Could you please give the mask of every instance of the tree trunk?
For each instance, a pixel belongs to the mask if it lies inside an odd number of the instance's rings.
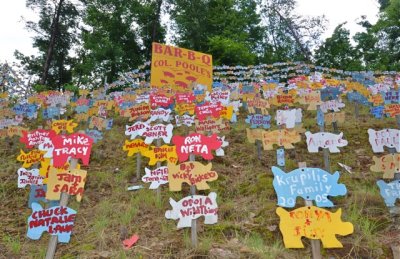
[[[160,19],[161,8],[163,1],[164,0],[157,0],[157,7],[153,22],[153,27],[152,38],[153,43],[156,39],[157,25]]]
[[[50,66],[50,64],[52,60],[53,52],[55,45],[58,29],[59,21],[61,10],[64,0],[60,0],[57,7],[54,18],[53,19],[51,27],[51,35],[45,62],[44,67],[43,74],[40,81],[40,84],[43,85],[46,83],[48,77],[48,73]]]

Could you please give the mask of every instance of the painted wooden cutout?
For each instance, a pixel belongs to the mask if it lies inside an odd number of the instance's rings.
[[[312,153],[317,153],[320,147],[321,148],[328,148],[330,153],[338,153],[341,151],[337,148],[347,146],[348,142],[347,140],[343,139],[343,132],[337,135],[332,133],[324,132],[312,133],[308,131],[305,133],[307,141],[307,147],[309,152]]]
[[[159,147],[154,146],[150,146],[145,150],[142,152],[142,155],[149,158],[149,165],[154,165],[158,162],[162,162],[166,161],[170,163],[174,163],[174,164],[178,162],[178,157],[176,151],[176,146],[163,145]]]
[[[326,113],[324,116],[325,122],[326,124],[330,124],[334,122],[343,123],[345,122],[345,111],[340,112]]]
[[[111,119],[105,119],[100,117],[94,116],[93,116],[89,118],[89,124],[88,128],[91,129],[96,128],[101,131],[101,130],[106,129],[109,127],[110,120],[113,120]],[[112,121],[111,124],[112,126]]]
[[[339,100],[329,100],[331,101],[327,101],[323,102],[320,106],[320,109],[325,113],[327,113],[329,111],[339,112],[340,110],[340,108],[344,108],[345,106],[346,105]]]
[[[28,170],[24,168],[19,168],[17,172],[18,176],[18,188],[25,188],[27,184],[28,185],[42,185],[44,177],[39,174],[39,169],[32,169]]]
[[[396,199],[400,199],[400,180],[395,180],[389,183],[384,182],[383,180],[380,180],[376,182],[380,190],[380,193],[387,207],[394,207],[395,205]]]
[[[193,93],[176,93],[175,95],[175,99],[177,104],[186,103],[193,103],[195,100],[195,95],[194,97]]]
[[[277,110],[275,118],[276,121],[278,126],[285,124],[286,126],[286,128],[294,128],[296,123],[301,123],[302,117],[302,111],[299,107],[298,109],[282,110]]]
[[[59,202],[57,201],[49,201],[45,198],[47,190],[47,185],[36,185],[32,184],[34,185],[30,185],[30,190],[28,204],[28,208],[30,208],[32,207],[32,203],[37,203],[42,202],[48,205],[46,206],[49,208],[56,206],[59,206]]]
[[[15,119],[3,119],[1,120],[0,121],[0,129],[9,128],[7,127],[13,126],[17,126],[21,123]]]
[[[93,140],[85,134],[77,133],[69,135],[59,135],[55,136],[52,140],[54,146],[53,155],[53,166],[58,167],[63,166],[67,161],[69,157],[74,158],[81,158],[84,165],[88,165],[92,146]]]
[[[171,112],[172,112],[171,109],[158,108],[154,110],[151,110],[151,116],[147,123],[158,120],[162,121],[167,122],[170,120]]]
[[[390,116],[388,117],[392,117],[393,118],[400,114],[400,104],[387,104],[386,106],[385,104],[385,108],[384,112]]]
[[[123,242],[124,248],[126,250],[130,248],[139,240],[139,236],[135,234],[136,235],[131,236],[129,239],[125,239]]]
[[[195,115],[191,116],[184,114],[186,115],[175,115],[176,126],[179,127],[183,125],[185,125],[189,127],[196,122],[195,121]]]
[[[265,129],[266,129],[270,128],[271,124],[271,116],[269,115],[253,114],[251,115],[252,114],[248,115],[245,121],[246,123],[250,124],[252,129],[255,128],[261,127]]]
[[[376,131],[372,129],[368,129],[369,138],[369,142],[372,148],[374,153],[379,153],[384,152],[384,146],[386,146],[390,148],[395,148],[396,152],[400,152],[400,130],[396,129],[385,129],[377,131]]]
[[[277,150],[277,162],[278,166],[282,166],[281,167],[285,166],[285,153],[284,148],[280,148],[278,149]]]
[[[400,173],[400,154],[396,153],[397,154],[389,154],[379,157],[379,158],[375,156],[374,155],[373,160],[375,164],[370,167],[370,170],[374,172],[383,172],[383,178],[386,179],[393,179],[395,173]]]
[[[58,241],[62,243],[68,243],[70,239],[72,232],[76,215],[76,211],[68,207],[62,206],[57,206],[45,209],[38,203],[32,203],[32,213],[28,219],[28,224],[27,237],[34,240],[38,240],[45,231],[52,235],[58,235]]]
[[[51,139],[46,137],[38,146],[38,149],[41,151],[45,152],[44,156],[42,156],[46,159],[47,158],[52,158],[53,156],[54,145],[53,144],[51,140]]]
[[[54,137],[56,134],[53,130],[49,130],[37,129],[38,130],[28,131],[30,132],[26,131],[23,132],[23,136],[20,138],[20,142],[25,144],[27,148],[33,148],[33,147],[42,143],[46,141],[46,139]]]
[[[217,223],[218,219],[218,206],[216,200],[217,195],[215,192],[211,192],[208,196],[196,195],[188,196],[184,198],[177,202],[174,199],[170,198],[169,202],[173,209],[166,211],[165,216],[167,219],[171,219],[175,220],[179,219],[177,227],[178,229],[187,227],[191,227],[192,219],[196,219],[201,216],[205,216],[204,224],[213,224]]]
[[[336,237],[337,234],[343,236],[353,233],[354,229],[353,224],[349,222],[343,222],[341,218],[342,211],[339,208],[335,213],[313,206],[306,207],[302,207],[289,212],[279,206],[276,210],[276,212],[280,219],[279,227],[283,237],[285,248],[305,248],[300,238],[303,236],[310,239],[320,239],[324,248],[339,248],[344,247]]]
[[[89,115],[85,113],[80,113],[82,114],[75,114],[74,117],[75,121],[79,123],[80,122],[87,122],[89,119]]]
[[[262,129],[252,129],[246,128],[246,134],[248,142],[254,144],[256,140],[258,140],[262,141],[264,131],[265,133],[266,131]]]
[[[182,183],[186,183],[189,185],[195,185],[198,190],[206,190],[210,188],[207,182],[215,181],[218,177],[218,175],[215,171],[211,171],[212,163],[208,163],[206,166],[201,163],[196,161],[189,161],[176,165],[168,163],[169,191],[181,191],[182,187]]]
[[[31,151],[27,153],[26,153],[22,150],[20,150],[20,155],[17,157],[17,161],[23,162],[23,163],[22,167],[27,168],[31,167],[34,164],[40,162],[44,160],[44,156],[45,152],[37,149],[35,149]]]
[[[145,141],[143,141],[147,144],[151,144],[155,139],[159,139],[159,138],[163,139],[164,143],[170,143],[171,139],[173,135],[173,125],[171,124],[166,125],[162,124],[158,124],[151,126],[147,126],[142,134],[143,137],[145,137]]]
[[[225,121],[221,118],[217,120],[210,119],[202,120],[204,121],[195,120],[195,130],[197,133],[206,134],[209,132],[215,133],[219,133],[225,131],[229,131],[231,127],[229,121]]]
[[[280,106],[284,105],[293,106],[296,101],[295,97],[293,95],[289,94],[279,94],[272,98],[270,103],[276,106]]]
[[[182,115],[186,113],[190,115],[194,115],[195,113],[196,104],[194,103],[181,103],[176,105],[175,110],[178,115]]]
[[[7,130],[7,136],[11,138],[11,137],[16,136],[22,137],[24,131],[28,131],[29,129],[18,126],[9,126]]]
[[[78,124],[73,122],[73,120],[57,120],[53,121],[51,126],[52,130],[56,132],[56,134],[58,134],[62,131],[65,131],[69,133],[73,133],[75,127],[79,125]]]
[[[46,108],[43,108],[42,111],[42,118],[45,119],[53,119],[58,118],[61,114],[61,112],[60,107],[50,107]]]
[[[46,195],[46,199],[51,200],[59,200],[62,192],[64,192],[70,195],[76,195],[76,199],[79,203],[81,200],[83,195],[85,182],[86,180],[87,171],[79,169],[65,170],[58,170],[51,166],[49,173],[47,184],[48,189]]]
[[[142,178],[142,181],[146,183],[151,183],[149,189],[156,189],[161,185],[168,183],[168,167],[166,166],[162,166],[156,169],[152,170],[145,168],[145,174]]]
[[[262,139],[263,146],[264,150],[273,150],[273,145],[275,144],[279,146],[283,146],[286,149],[292,149],[294,148],[293,144],[301,141],[301,138],[299,134],[296,130],[292,130],[282,129],[284,130],[265,131],[263,132]]]
[[[172,97],[168,97],[162,94],[150,94],[150,104],[152,109],[154,109],[158,107],[168,107],[173,103],[173,99]]]
[[[223,106],[219,103],[211,103],[207,102],[202,105],[199,105],[195,107],[195,109],[196,117],[201,121],[207,119],[207,117],[213,117],[217,119],[220,118],[221,112],[223,110]]]
[[[299,196],[306,200],[315,200],[317,207],[331,207],[335,205],[328,199],[328,196],[346,195],[347,190],[344,184],[337,184],[340,174],[336,171],[333,175],[319,168],[299,168],[287,173],[286,173],[278,167],[272,166],[272,172],[274,175],[273,185],[278,197],[278,206],[291,208],[296,205],[296,198]]]
[[[256,109],[260,109],[261,114],[266,115],[268,115],[268,110],[266,109],[270,108],[270,104],[269,104],[268,100],[263,99],[258,97],[256,97],[252,99],[247,99],[247,105],[249,113],[253,113],[252,114],[256,113]]]
[[[89,95],[90,91],[89,93],[89,90],[85,89],[79,89],[79,96],[85,96]]]
[[[185,137],[181,136],[173,136],[172,141],[175,145],[177,154],[180,162],[186,161],[191,153],[195,155],[201,155],[204,159],[209,160],[213,159],[212,150],[216,150],[220,148],[222,144],[219,140],[216,134],[210,136],[206,136],[197,133],[193,133]]]
[[[145,144],[143,140],[141,139],[136,139],[131,141],[125,140],[125,145],[124,143],[123,149],[124,151],[128,151],[127,156],[131,156],[134,154],[139,153],[143,154],[145,151],[149,149],[149,145]]]
[[[144,122],[139,121],[130,126],[126,125],[125,135],[130,137],[131,140],[134,139],[139,136],[143,136],[141,135],[147,130],[145,129],[149,126],[148,124]]]
[[[299,103],[304,105],[308,105],[307,110],[317,110],[317,106],[322,104],[320,91],[311,91],[313,92],[304,95],[299,98]]]
[[[130,121],[136,120],[140,117],[143,120],[148,119],[150,116],[151,111],[150,106],[150,105],[146,103],[141,103],[143,104],[136,105],[132,107],[129,108],[127,114],[129,118]]]
[[[221,147],[217,149],[215,153],[217,154],[215,155],[221,157],[225,155],[225,152],[223,148],[229,146],[229,142],[227,141],[225,141],[225,136],[221,136],[223,137],[218,137],[218,141],[222,142],[221,143]]]
[[[221,119],[225,119],[229,121],[232,119],[233,113],[233,106],[223,106],[223,107],[220,113],[220,117]]]
[[[95,129],[89,130],[91,129],[86,129],[85,131],[86,135],[93,139],[94,143],[97,143],[98,141],[103,139],[103,134],[102,132]]]
[[[210,93],[209,94],[209,99],[207,99],[207,91],[205,100],[213,103],[217,103],[219,102],[223,105],[227,105],[229,104],[230,96],[230,91],[228,90],[222,91],[224,90],[215,90]]]
[[[334,100],[338,99],[340,95],[343,92],[337,87],[326,87],[320,90],[320,95],[322,100]]]

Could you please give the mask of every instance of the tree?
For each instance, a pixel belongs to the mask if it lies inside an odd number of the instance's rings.
[[[349,36],[351,32],[343,27],[347,23],[342,23],[336,27],[331,37],[327,38],[323,44],[316,50],[315,55],[316,64],[318,65],[340,69],[352,71],[358,71],[362,70],[362,65],[360,59],[359,53],[351,44]]]

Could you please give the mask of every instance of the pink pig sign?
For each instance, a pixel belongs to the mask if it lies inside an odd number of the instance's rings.
[[[201,155],[204,159],[209,160],[213,159],[213,154],[210,152],[213,150],[217,150],[223,145],[216,133],[210,136],[205,136],[201,134],[197,133],[193,133],[185,137],[181,136],[173,136],[172,139],[173,144],[176,145],[176,151],[178,156],[179,162],[183,162],[187,160],[190,154]]]
[[[81,158],[84,165],[88,165],[91,151],[91,148],[94,140],[85,134],[77,133],[68,135],[57,135],[51,139],[54,145],[53,154],[53,165],[56,167],[60,167],[64,165],[67,161],[69,157],[76,158]]]

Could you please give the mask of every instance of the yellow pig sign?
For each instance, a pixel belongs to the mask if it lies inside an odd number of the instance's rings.
[[[206,183],[215,180],[219,177],[215,171],[211,171],[212,163],[208,163],[207,165],[203,165],[202,163],[194,161],[188,161],[177,165],[169,163],[168,165],[168,169],[169,191],[181,191],[182,183],[185,182],[190,185],[195,185],[198,190],[205,190],[211,187]]]
[[[276,210],[276,212],[280,219],[279,227],[283,237],[285,248],[304,248],[301,238],[303,236],[310,239],[320,239],[324,248],[342,248],[343,246],[336,237],[336,234],[344,236],[353,233],[354,229],[353,224],[349,222],[342,222],[341,217],[342,212],[339,208],[335,213],[313,206],[309,206],[296,209],[292,211],[287,211],[279,206]]]

